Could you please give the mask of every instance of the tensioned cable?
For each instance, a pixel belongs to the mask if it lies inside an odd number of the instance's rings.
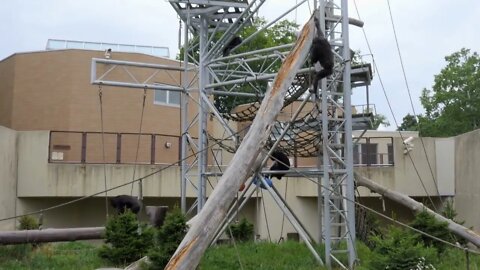
[[[407,78],[402,56],[397,36],[394,22],[390,4],[390,0],[387,0],[390,18],[393,31],[395,39],[397,50],[400,62],[404,80],[409,98],[410,103],[415,118],[417,118],[417,126],[420,126],[420,122],[417,117],[417,113],[416,113],[412,98],[411,92]],[[440,195],[438,184],[436,180],[435,182],[435,177],[433,171],[426,149],[422,136],[419,136],[422,146],[432,178],[434,184],[438,195],[439,197]]]
[[[268,219],[266,211],[265,202],[263,191],[261,188],[260,190],[262,198],[262,202],[264,215],[265,219],[266,227],[268,235],[269,240],[271,243],[272,239],[271,241],[271,236],[270,232]],[[257,188],[259,188],[258,186]]]
[[[135,179],[136,170],[137,166],[138,156],[139,151],[140,143],[142,128],[143,123],[145,106],[146,104],[147,88],[144,88],[143,99],[141,114],[140,120],[139,129],[137,140],[137,144],[136,151],[134,166],[133,171],[133,175],[132,180]],[[143,200],[143,195],[141,191],[142,181],[139,181],[139,192],[138,196],[140,200]],[[133,184],[132,182],[130,195],[132,196],[133,194],[134,182]]]
[[[471,249],[460,247],[452,243],[437,237],[415,228],[407,224],[403,223],[380,212],[362,204],[354,200],[352,200],[340,193],[339,193],[332,189],[321,184],[322,189],[323,188],[336,195],[341,197],[346,200],[353,203],[390,221],[421,234],[435,240],[451,246],[458,249],[469,252],[473,254],[480,255],[480,252]],[[292,170],[300,175],[306,179],[318,185],[318,181],[310,177],[306,174],[301,171],[297,170],[296,168],[292,168]],[[280,161],[279,162],[285,165],[287,165]]]
[[[176,165],[181,163],[183,161],[195,156],[199,152],[203,151],[207,151],[212,147],[219,145],[222,141],[230,139],[230,138],[239,134],[247,129],[247,126],[239,131],[233,134],[226,137],[218,142],[216,142],[204,149],[193,153],[185,157],[185,158],[169,164],[162,168],[145,175],[136,179],[113,187],[85,196],[63,203],[58,204],[53,206],[23,214],[21,214],[5,218],[0,218],[0,222],[3,221],[19,218],[25,216],[38,214],[42,213],[59,208],[99,195],[131,184],[150,177],[163,171]]]
[[[103,108],[103,98],[102,100],[103,94],[102,90],[102,86],[100,83],[98,92],[99,94],[99,98],[101,125],[101,134],[102,150],[103,166],[104,178],[105,198],[106,219],[107,221],[108,219],[109,213],[108,206],[108,202],[107,181],[106,173],[105,154],[105,150],[104,129]]]
[[[369,42],[365,31],[362,27],[362,31],[369,51],[372,56],[374,69],[377,73],[382,90],[393,118],[396,126],[398,127],[398,123],[395,116],[394,112],[384,86],[383,81],[381,78],[379,70],[375,60],[374,59],[374,55]],[[423,189],[427,196],[435,211],[438,212],[438,210],[435,205],[431,197],[428,192],[423,180],[422,179],[419,172],[417,167],[414,162],[410,152],[409,150],[407,153],[415,171],[419,179]],[[354,4],[357,14],[358,17],[361,21],[361,17],[356,3],[356,0],[353,0]],[[404,137],[400,130],[399,134],[402,140],[403,141],[404,141]]]

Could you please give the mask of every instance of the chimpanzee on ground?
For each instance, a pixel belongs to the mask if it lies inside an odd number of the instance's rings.
[[[142,205],[138,199],[136,197],[127,195],[120,195],[109,199],[112,207],[116,209],[118,215],[119,214],[123,214],[128,208],[133,214],[138,214],[142,207]]]
[[[289,159],[285,153],[275,150],[272,154],[271,158],[274,162],[270,168],[270,170],[274,171],[283,170],[289,170],[290,166],[290,162]],[[270,178],[276,177],[280,180],[285,174],[286,173],[275,173],[270,176]]]
[[[243,40],[238,36],[235,36],[225,47],[223,51],[223,57],[227,56],[229,55],[231,50],[238,45],[242,43]]]
[[[311,65],[315,65],[318,61],[323,69],[318,72],[314,75],[313,88],[310,92],[317,94],[319,80],[320,80],[332,74],[334,65],[334,57],[332,51],[331,45],[325,37],[324,34],[320,28],[319,20],[315,16],[314,20],[317,32],[317,36],[313,38],[310,54]]]

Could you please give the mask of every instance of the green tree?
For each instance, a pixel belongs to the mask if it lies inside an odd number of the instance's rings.
[[[171,212],[166,215],[165,221],[161,228],[158,230],[156,240],[156,246],[150,251],[148,255],[151,263],[147,268],[152,269],[164,269],[168,262],[171,257],[174,253],[184,237],[187,231],[186,219],[177,206]]]
[[[390,269],[394,270],[415,269],[436,269],[431,265],[435,262],[436,250],[430,247],[425,247],[421,241],[419,242],[415,234],[393,227],[391,227],[389,231],[384,235],[373,236],[374,248],[371,257],[368,261],[367,269],[378,270]],[[421,265],[424,268],[416,268]]]
[[[389,126],[390,126],[390,124],[386,116],[381,114],[375,114],[373,117],[372,125],[372,129],[376,130],[378,129],[380,125]]]
[[[450,242],[454,240],[453,236],[448,229],[448,223],[439,221],[432,215],[426,211],[422,211],[416,215],[414,220],[410,225],[414,228],[433,236],[440,239]],[[427,246],[436,248],[438,252],[443,252],[446,247],[444,243],[422,234],[419,234],[417,237]]]
[[[425,116],[420,117],[419,121],[420,135],[425,136],[439,137],[448,136],[453,136],[467,132],[478,128],[480,123],[480,57],[476,52],[472,52],[468,49],[464,48],[446,57],[447,66],[441,70],[440,74],[436,75],[432,89],[424,89],[421,96],[421,102],[425,110]]]
[[[233,224],[229,226],[229,230],[230,232],[228,232],[229,237],[234,237],[232,238],[236,241],[246,241],[253,240],[254,230],[254,225],[247,220],[246,218],[241,218],[243,219],[239,222],[235,224]]]
[[[108,220],[105,233],[106,243],[99,250],[99,256],[117,265],[124,265],[139,259],[146,254],[148,249],[152,247],[153,243],[153,237],[154,233],[153,229],[148,227],[144,224],[139,223],[135,214],[134,214],[129,210],[123,214],[113,217]]]
[[[403,121],[397,130],[400,131],[418,131],[418,124],[417,120],[415,116],[410,114],[407,114],[403,119]]]
[[[283,20],[266,29],[257,35],[251,40],[236,49],[234,53],[242,53],[292,43],[296,42],[296,32],[298,29],[298,25],[291,21]],[[238,105],[257,101],[258,97],[215,96],[214,104],[220,112],[229,112]],[[275,73],[281,65],[281,61],[271,59],[267,61],[261,59],[249,62],[249,66],[253,72]],[[254,93],[258,95],[265,93],[267,86],[267,81],[259,81],[249,84],[240,84],[236,86],[238,92],[250,93]],[[256,18],[251,26],[246,27],[240,31],[239,36],[243,39],[247,38],[267,24],[267,21],[263,18]],[[198,62],[199,56],[199,50],[197,44],[199,38],[193,38],[189,47],[196,48],[191,54]],[[210,47],[220,38],[223,33],[218,33],[215,37]],[[183,59],[184,52],[182,47],[177,59]],[[239,64],[232,64],[228,67],[232,70],[235,70]]]

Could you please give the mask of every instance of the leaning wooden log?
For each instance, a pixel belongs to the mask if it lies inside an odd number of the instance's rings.
[[[33,230],[11,231],[0,231],[0,244],[4,245],[15,244],[31,243],[54,242],[60,242],[81,240],[102,239],[104,238],[105,227],[86,227],[84,228],[73,228],[53,229]]]
[[[392,200],[405,206],[410,209],[416,213],[426,211],[434,216],[439,221],[448,223],[448,228],[451,232],[460,237],[470,242],[476,246],[480,248],[480,236],[473,231],[455,222],[450,219],[448,219],[428,208],[422,203],[418,202],[406,195],[392,190],[384,187],[358,173],[355,173],[355,179],[358,186],[362,186],[367,188]]]
[[[179,246],[176,252],[169,262],[165,269],[183,269],[188,270],[195,269],[198,265],[202,256],[212,240],[217,229],[226,215],[229,206],[234,199],[241,185],[253,172],[256,159],[266,141],[275,120],[282,107],[287,89],[293,81],[295,74],[304,62],[308,54],[313,39],[314,31],[313,18],[303,28],[295,46],[284,61],[276,77],[272,86],[267,92],[264,98],[251,127],[223,175],[219,183],[213,191],[201,212],[197,216],[196,220]]]

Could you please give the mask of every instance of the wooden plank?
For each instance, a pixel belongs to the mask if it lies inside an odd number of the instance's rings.
[[[203,255],[213,238],[216,230],[220,225],[228,210],[228,207],[234,199],[239,188],[258,166],[257,158],[266,142],[274,122],[283,105],[285,95],[294,78],[296,72],[300,69],[309,53],[314,34],[313,16],[303,28],[301,33],[294,47],[283,63],[271,87],[264,98],[251,127],[216,187],[202,210],[197,216],[196,220],[179,246],[176,252],[165,269],[176,269],[191,270],[197,267]]]

